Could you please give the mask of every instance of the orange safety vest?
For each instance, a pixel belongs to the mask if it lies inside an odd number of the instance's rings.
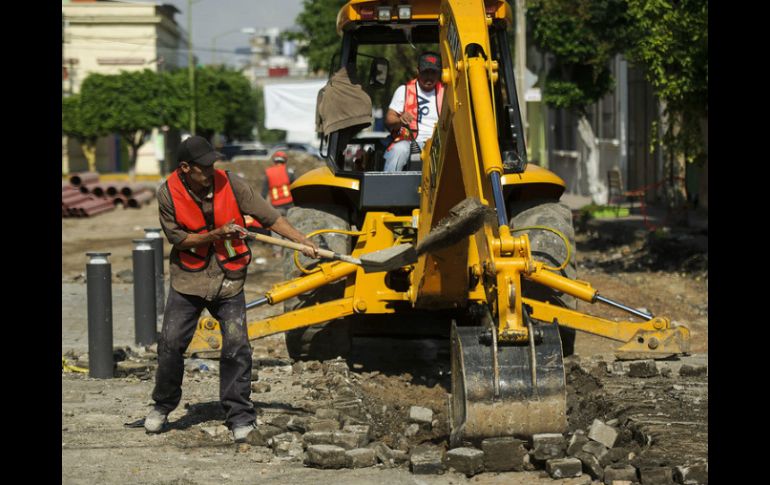
[[[398,129],[391,132],[393,139],[387,150],[390,150],[393,145],[399,141],[416,139],[418,131],[418,119],[417,114],[418,110],[417,95],[417,78],[410,80],[406,85],[404,112],[410,113],[413,118],[409,128],[402,126]],[[435,87],[436,95],[436,102],[437,112],[440,116],[443,101],[444,87],[443,83],[437,82]]]
[[[284,164],[279,164],[266,168],[266,173],[269,189],[269,199],[273,206],[281,206],[293,202],[293,199],[289,188],[290,180],[287,170]]]
[[[214,227],[208,226],[201,208],[188,191],[181,179],[178,170],[173,172],[166,182],[172,199],[175,221],[187,231],[196,234],[204,234],[233,220],[236,224],[244,226],[244,218],[232,189],[228,175],[224,170],[214,169],[214,196],[213,201]],[[179,264],[183,270],[191,272],[201,271],[208,267],[212,245],[217,262],[227,276],[233,280],[245,277],[247,267],[251,260],[251,250],[242,239],[216,241],[212,244],[206,244],[185,250],[178,250]]]

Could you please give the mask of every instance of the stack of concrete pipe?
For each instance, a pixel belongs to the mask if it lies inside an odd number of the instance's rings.
[[[111,210],[117,207],[128,208],[140,208],[144,205],[150,203],[154,196],[152,188],[146,185],[117,182],[100,182],[98,174],[94,172],[80,172],[72,175],[69,179],[69,183],[62,181],[62,217],[90,217]]]

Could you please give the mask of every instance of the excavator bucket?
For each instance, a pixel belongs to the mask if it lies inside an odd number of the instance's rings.
[[[534,363],[532,348],[528,345],[503,345],[498,347],[497,354],[498,373],[494,369],[493,346],[485,341],[484,335],[489,332],[489,327],[481,326],[458,327],[453,323],[451,333],[452,394],[451,399],[451,432],[450,441],[455,445],[464,440],[475,441],[490,437],[513,436],[528,438],[537,433],[562,433],[567,429],[566,410],[566,392],[561,343],[557,325],[540,325],[542,340],[534,345]],[[534,382],[532,372],[533,365],[536,371]],[[494,383],[499,378],[499,386]]]

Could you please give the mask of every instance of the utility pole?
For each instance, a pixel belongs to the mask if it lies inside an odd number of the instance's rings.
[[[195,136],[196,118],[196,108],[195,73],[195,67],[193,62],[192,45],[192,8],[193,0],[187,0],[188,5],[187,12],[188,47],[188,73],[189,87],[191,95],[190,104],[191,102],[190,113],[190,131],[191,135]]]
[[[516,10],[515,15],[515,67],[516,65],[515,79],[519,100],[519,104],[525,137],[528,141],[528,124],[527,117],[525,85],[526,61],[526,11],[525,0],[516,0],[515,5]]]

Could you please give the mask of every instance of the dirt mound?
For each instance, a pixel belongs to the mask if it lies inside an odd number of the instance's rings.
[[[252,186],[260,191],[265,177],[265,169],[273,165],[270,160],[264,160],[253,158],[243,158],[234,161],[222,162],[217,162],[214,167],[230,171],[239,175],[251,183]],[[287,166],[295,170],[295,177],[297,178],[309,171],[326,165],[324,161],[302,152],[292,151],[287,152],[288,159]]]

